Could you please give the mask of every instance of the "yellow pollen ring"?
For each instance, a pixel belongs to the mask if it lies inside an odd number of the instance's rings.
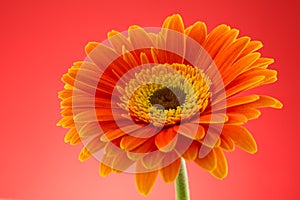
[[[126,85],[124,89],[119,87],[117,87],[120,94],[120,98],[121,102],[119,106],[124,109],[128,109],[128,114],[132,119],[134,121],[138,123],[151,123],[155,126],[161,127],[162,126],[169,126],[180,123],[181,120],[187,119],[193,117],[195,114],[200,113],[207,107],[210,96],[209,88],[211,84],[210,80],[198,69],[188,65],[180,64],[174,64],[170,65],[164,64],[166,65],[157,65],[150,68],[140,70],[139,72],[134,75]],[[163,105],[158,106],[151,103],[150,99],[153,94],[159,90],[162,90],[167,87],[169,91],[180,90],[185,94],[185,98],[183,102],[175,108],[163,109]]]

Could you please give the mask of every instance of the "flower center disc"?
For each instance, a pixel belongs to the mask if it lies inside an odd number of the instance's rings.
[[[157,107],[159,108],[157,109],[164,109],[166,110],[175,109],[179,106],[180,106],[184,103],[186,96],[184,92],[179,88],[174,88],[170,89],[166,87],[163,88],[158,90],[157,90],[151,95],[149,99],[150,103],[154,106],[155,104],[162,105]]]
[[[191,118],[195,115],[200,113],[208,106],[210,95],[209,89],[210,85],[210,81],[203,72],[191,66],[187,65],[175,63],[171,65],[164,65],[160,64],[153,66],[147,66],[132,72],[127,77],[123,77],[124,81],[127,80],[125,87],[117,87],[118,92],[117,96],[120,100],[119,107],[129,112],[128,115],[135,123],[142,123],[151,124],[158,127],[171,126],[179,123],[183,120]]]

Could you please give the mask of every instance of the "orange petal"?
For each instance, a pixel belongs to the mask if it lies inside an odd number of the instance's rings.
[[[103,155],[102,160],[99,167],[99,172],[100,176],[105,177],[106,177],[112,172],[112,168],[111,168],[114,158],[115,157],[108,157],[105,155]]]
[[[239,97],[235,98],[237,103],[239,99],[241,100],[241,104],[235,103],[235,101],[231,101],[231,103],[226,111],[228,115],[232,115],[234,116],[238,115],[242,115],[246,117],[249,120],[255,119],[259,117],[261,113],[257,108],[263,108],[267,107],[274,108],[282,108],[282,103],[278,100],[274,98],[269,96],[255,95],[249,95],[251,96]],[[250,97],[248,103],[247,101],[247,97]],[[229,125],[229,123],[234,124],[232,120],[230,121],[232,122],[228,122]]]
[[[78,158],[80,162],[81,161],[82,162],[87,160],[92,157],[92,153],[91,155],[88,150],[84,147],[83,147],[80,153]]]
[[[228,68],[227,71],[229,73],[225,73],[225,75],[223,79],[224,85],[225,86],[229,84],[232,81],[239,75],[241,74],[250,67],[253,63],[259,59],[260,55],[260,53],[255,52],[257,53],[252,53],[245,56],[236,61],[233,65]]]
[[[108,69],[112,70],[113,68],[121,77],[122,73],[123,73],[127,72],[130,68],[126,62],[122,59],[117,59],[119,58],[119,54],[113,49],[101,43],[95,47],[88,55],[88,56],[91,60],[96,65],[101,69],[107,69],[108,66],[112,67]],[[111,73],[113,71],[110,71],[109,77],[110,76],[115,76],[115,74]],[[111,62],[114,61],[113,63]]]
[[[195,120],[191,121],[192,123],[209,124],[220,124],[220,123],[222,124],[227,121],[228,121],[228,117],[225,114],[221,113],[213,113],[215,114],[211,114],[201,115],[200,118]]]
[[[234,97],[227,99],[225,100],[227,100],[226,104],[223,102],[219,103],[218,101],[214,106],[214,110],[216,111],[221,110],[226,108],[226,109],[237,106],[249,103],[254,102],[259,99],[259,95],[248,95],[246,96],[242,96]]]
[[[142,161],[143,166],[147,169],[152,170],[157,169],[161,166],[162,162],[162,161],[166,155],[166,154],[159,151],[155,151],[153,152],[152,152],[143,157],[141,161]]]
[[[72,116],[65,116],[67,117],[63,117],[57,124],[57,126],[62,126],[64,128],[73,128],[75,126],[74,121]]]
[[[247,119],[247,120],[251,120],[256,119],[261,115],[261,112],[259,110],[252,108],[244,108],[232,107],[234,108],[229,108],[227,111],[227,113],[240,114],[244,115]]]
[[[163,25],[161,34],[165,39],[165,44],[166,44],[165,48],[171,53],[167,58],[167,62],[171,64],[174,63],[182,63],[184,55],[185,48],[184,27],[183,21],[180,15],[176,14],[166,19],[165,23]]]
[[[66,116],[72,116],[73,114],[72,109],[70,108],[66,108],[64,109],[60,112],[63,117]]]
[[[169,127],[171,128],[165,128],[163,129],[156,135],[155,140],[155,144],[158,149],[164,152],[168,152],[174,149],[175,146],[177,142],[178,137],[177,132],[172,128],[174,127]]]
[[[112,168],[111,168],[108,166],[102,163],[100,163],[99,170],[99,175],[102,177],[106,177],[112,172]]]
[[[83,122],[81,123],[89,122],[106,121],[120,120],[121,121],[125,119],[121,116],[119,115],[113,116],[112,113],[111,109],[101,109],[101,113],[100,110],[96,110],[96,112],[95,113],[95,109],[92,108],[85,111],[80,112],[76,114],[74,114],[74,121],[79,122],[77,123]]]
[[[254,67],[259,68],[264,68],[266,69],[270,64],[274,63],[274,59],[270,58],[260,58],[260,59],[256,61],[253,65]]]
[[[134,53],[132,53],[127,50],[123,47],[122,49],[123,57],[123,58],[128,64],[129,65],[133,67],[138,66],[139,64],[137,60],[134,55]]]
[[[220,41],[223,40],[223,44],[220,47],[219,52],[221,52],[230,45],[234,43],[235,42],[237,37],[239,33],[240,32],[236,29],[230,29],[230,31],[229,31],[224,35]]]
[[[163,29],[169,29],[180,32],[180,33],[184,33],[184,26],[183,21],[180,15],[179,14],[175,14],[171,16],[166,19],[162,26]]]
[[[157,151],[157,147],[155,145],[155,137],[150,137],[146,142],[139,146],[137,148],[127,152],[129,159],[134,160],[139,160],[148,155],[151,155],[148,153],[152,153],[151,154]]]
[[[276,108],[282,108],[283,106],[281,102],[275,98],[269,96],[261,95],[260,95],[258,100],[254,102],[248,103],[250,104],[241,105],[239,108],[249,107],[254,108],[263,108],[267,107]]]
[[[108,39],[110,43],[119,54],[122,53],[122,49],[123,47],[128,50],[130,51],[134,49],[133,48],[128,39],[121,33],[117,31],[113,30],[110,32],[108,32]]]
[[[251,39],[247,37],[243,37],[238,39],[230,45],[222,50],[222,52],[219,52],[214,59],[215,64],[216,64],[221,72],[222,75],[222,72],[228,70],[228,66],[230,66],[234,63],[241,53],[245,48],[248,44],[250,40]]]
[[[85,46],[85,50],[87,56],[89,54],[100,44],[98,42],[90,42]]]
[[[197,158],[199,151],[199,149],[200,147],[202,145],[194,141],[188,146],[188,148],[182,155],[182,156],[184,159],[189,161],[194,160]]]
[[[140,55],[141,64],[143,65],[148,64],[150,63],[148,58],[147,57],[147,56],[143,51]]]
[[[113,88],[110,83],[107,82],[107,80],[102,82],[103,87],[96,87],[96,86],[98,83],[98,78],[92,77],[94,76],[90,73],[95,73],[93,72],[82,72],[85,70],[82,70],[80,74],[80,76],[72,77],[68,74],[63,75],[62,80],[66,83],[73,86],[76,90],[76,95],[84,97],[85,94],[86,98],[93,98],[90,96],[96,92],[94,91],[100,92],[110,95],[111,95],[111,91]],[[77,100],[76,104],[80,99],[76,99]]]
[[[276,70],[272,70],[260,68],[256,68],[249,70],[247,74],[245,75],[258,76],[262,75],[266,77],[264,83],[265,84],[267,84],[275,82],[277,79],[277,72]]]
[[[64,142],[66,143],[70,142],[72,138],[76,135],[77,135],[76,127],[75,129],[74,127],[70,129],[66,134],[64,138]]]
[[[204,43],[203,44],[204,49],[208,52],[213,59],[222,47],[224,43],[227,39],[227,37],[223,37],[230,31],[230,27],[224,24],[222,24],[213,29],[208,35]]]
[[[203,168],[204,169],[208,171],[210,171],[214,170],[217,166],[217,160],[215,152],[215,149],[211,149],[211,150],[204,158],[200,158],[198,157],[194,160],[196,164]]]
[[[102,136],[101,140],[104,141],[108,142],[128,134],[130,134],[133,136],[139,136],[134,133],[139,131],[143,133],[147,130],[152,130],[151,128],[147,128],[147,126],[144,131],[144,128],[142,127],[146,125],[140,125],[135,124],[131,125],[127,125],[126,122],[118,124],[119,125],[114,128],[109,130]],[[120,129],[119,126],[121,127]]]
[[[244,104],[250,103],[255,101],[259,99],[259,96],[257,95],[246,95],[248,96],[243,96],[231,98],[227,100],[227,104],[226,107],[228,108]]]
[[[190,149],[188,148],[194,149],[194,147],[193,143],[197,143],[197,145],[201,146],[201,144],[194,140],[184,136],[180,134],[178,134],[178,141],[175,147],[175,151],[178,155],[183,156],[183,154],[187,154],[187,157],[195,156],[191,154],[195,154],[196,153],[189,151],[191,152],[186,152]]]
[[[130,166],[134,164],[134,161],[133,161],[127,157],[127,156],[126,152],[124,152],[122,153],[118,155],[117,155],[112,164],[112,167],[113,171],[119,173],[124,171],[130,167]]]
[[[169,183],[170,183],[174,182],[177,177],[179,173],[181,161],[181,158],[179,158],[177,159],[173,162],[167,166],[162,168],[161,170],[160,168],[160,173],[162,178],[164,182]]]
[[[98,135],[88,141],[85,145],[86,150],[91,154],[93,155],[95,153],[101,150],[105,145],[107,144],[101,141],[100,140],[100,135]]]
[[[205,41],[207,33],[207,29],[205,23],[201,22],[197,22],[187,28],[186,27],[185,33],[187,36],[193,39],[199,43],[200,44],[201,44]]]
[[[72,96],[68,97],[62,100],[60,103],[61,108],[72,108],[72,103],[73,105],[72,100]]]
[[[149,138],[139,138],[129,135],[124,135],[126,136],[122,137],[120,145],[121,148],[127,151],[130,151],[136,148],[146,142]]]
[[[62,106],[65,107],[70,107],[75,110],[76,107],[76,112],[74,113],[78,113],[80,111],[84,111],[84,110],[96,108],[95,111],[98,112],[103,112],[102,109],[106,109],[106,112],[108,109],[115,108],[116,110],[121,109],[110,102],[109,101],[109,100],[97,97],[96,98],[89,95],[75,95],[69,99],[66,99],[62,101]],[[73,99],[73,103],[72,101]]]
[[[156,45],[157,43],[158,34],[154,33],[148,33],[148,35],[152,41],[152,43]]]
[[[265,76],[256,76],[252,77],[252,76],[244,80],[240,80],[235,83],[231,82],[232,86],[229,85],[227,90],[226,91],[227,98],[228,98],[233,95],[235,95],[243,91],[245,91],[252,88],[256,87],[262,84],[265,79]]]
[[[142,154],[146,154],[150,152],[152,152],[158,149],[156,148],[155,143],[155,137],[152,137],[148,139],[144,144],[139,146],[135,149],[132,150],[133,153]]]
[[[76,134],[71,138],[70,143],[72,145],[76,145],[81,143],[81,139],[79,135],[77,134],[79,133]]]
[[[81,126],[79,132],[78,130],[78,135],[79,133],[80,137],[84,138],[91,137],[93,136],[102,134],[102,132],[100,128],[100,126],[98,122],[89,122],[91,123],[87,123]]]
[[[157,50],[152,47],[151,50],[151,56],[154,64],[155,63],[160,63],[158,58],[157,53],[158,50]]]
[[[203,126],[199,124],[189,123],[182,123],[184,124],[174,126],[174,130],[188,138],[197,140],[202,139],[205,135],[205,130]]]
[[[167,28],[169,25],[171,18],[171,16],[168,16],[164,21],[162,25],[162,28]]]
[[[73,86],[66,83],[64,86],[64,89],[69,90],[74,90],[74,87]]]
[[[157,37],[157,49],[154,50],[154,52],[153,51],[153,49],[151,53],[153,54],[155,52],[155,56],[157,59],[157,63],[159,63],[163,64],[167,63],[168,59],[167,55],[166,54],[166,42],[165,37],[161,34],[160,33]]]
[[[260,68],[254,68],[252,69],[247,71],[242,74],[229,84],[227,88],[230,88],[230,90],[233,85],[233,87],[236,85],[241,85],[244,83],[248,83],[251,81],[252,81],[256,83],[251,85],[250,85],[245,89],[243,90],[247,90],[264,84],[267,84],[275,82],[277,79],[277,73],[275,70],[271,70]],[[261,79],[261,77],[263,77],[265,78],[258,82],[255,82],[255,78],[256,80]]]
[[[81,69],[79,70],[89,71],[89,72],[91,71],[95,73],[98,73],[103,71],[96,66],[96,65],[91,62],[84,61],[80,61],[78,62],[74,62],[72,68],[68,70],[68,73],[72,75],[73,75],[72,72],[77,73],[78,70]],[[95,77],[98,77],[97,74],[94,74]],[[74,75],[73,77],[75,77]]]
[[[238,146],[247,152],[252,154],[256,152],[257,152],[257,146],[255,141],[253,137],[250,133],[246,128],[242,126],[228,125],[225,124],[223,128],[222,134],[226,137],[228,137],[232,139],[235,143]]]
[[[112,142],[108,142],[108,144],[107,142],[104,148],[104,152],[107,157],[115,157],[123,153],[124,153],[124,151],[120,149],[120,147]]]
[[[225,124],[238,125],[245,124],[248,120],[246,116],[242,114],[236,113],[227,113],[227,115],[229,119]]]
[[[242,57],[246,55],[256,51],[263,47],[263,44],[259,41],[250,41],[246,48],[245,49],[241,54],[240,57]]]
[[[208,146],[208,149],[215,148],[213,147],[219,146],[221,141],[220,142],[219,136],[221,132],[220,128],[221,130],[222,125],[214,127],[213,125],[209,125],[208,124],[209,128],[207,128],[205,137],[202,139],[197,141],[199,142],[203,145],[202,146],[201,148],[207,148]],[[201,152],[198,154],[202,156]],[[202,151],[205,150],[205,149],[202,150]],[[201,150],[200,148],[200,152]]]
[[[127,156],[130,160],[135,161],[139,160],[146,156],[148,154],[146,153],[137,153],[129,151],[125,152],[127,153]]]
[[[228,167],[227,160],[223,152],[220,148],[216,148],[214,149],[215,153],[217,162],[217,164],[216,168],[212,171],[210,173],[215,177],[219,179],[223,179],[227,176],[228,172]]]
[[[72,96],[72,94],[73,90],[63,90],[59,92],[58,95],[59,98],[62,99],[68,98]]]
[[[145,196],[149,194],[153,187],[158,175],[158,170],[152,171],[153,172],[138,173],[139,172],[143,170],[143,167],[141,163],[137,162],[137,173],[136,172],[135,175],[136,186],[138,190],[141,194]]]
[[[131,26],[130,28],[129,26],[128,32],[131,43],[134,49],[136,49],[151,48],[153,45],[153,43],[148,33],[142,28],[138,26]]]
[[[106,142],[108,142],[121,137],[127,134],[127,133],[122,130],[123,129],[117,128],[115,129],[111,129],[113,130],[108,131],[101,137],[101,141]]]
[[[221,142],[220,147],[226,151],[230,152],[234,151],[235,147],[234,141],[230,138],[223,135],[221,135]]]

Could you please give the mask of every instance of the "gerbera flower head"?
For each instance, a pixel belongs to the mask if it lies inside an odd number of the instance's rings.
[[[85,144],[79,156],[79,161],[84,161],[93,156],[100,161],[99,171],[101,176],[107,176],[113,172],[117,173],[125,171],[135,173],[136,184],[140,193],[147,195],[151,190],[159,173],[165,182],[170,183],[174,181],[178,175],[182,159],[194,162],[220,180],[227,176],[228,170],[224,151],[231,152],[237,146],[250,153],[255,153],[257,148],[254,138],[243,125],[249,120],[258,118],[260,114],[259,109],[264,107],[281,108],[282,104],[277,100],[269,96],[252,94],[243,96],[241,92],[266,84],[276,82],[276,71],[268,69],[269,65],[273,63],[273,58],[263,58],[258,51],[262,46],[261,42],[252,40],[248,37],[238,37],[238,30],[233,29],[226,25],[218,26],[208,33],[204,22],[197,22],[185,29],[181,16],[177,14],[169,17],[165,20],[161,28],[144,28],[137,26],[132,26],[125,32],[112,31],[108,33],[108,39],[102,43],[92,42],[87,44],[86,48],[87,60],[76,62],[62,78],[65,85],[64,90],[58,93],[61,100],[62,118],[57,125],[70,129],[65,136],[65,141],[73,145],[81,143]]]

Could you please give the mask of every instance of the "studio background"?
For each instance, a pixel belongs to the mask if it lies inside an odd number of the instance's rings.
[[[159,177],[151,194],[146,197],[139,195],[136,189],[133,174],[113,174],[106,178],[101,178],[98,174],[98,162],[92,159],[83,163],[77,161],[81,146],[73,147],[64,143],[63,138],[67,130],[55,126],[60,117],[60,107],[57,92],[64,88],[60,78],[74,62],[85,59],[84,47],[88,41],[102,41],[106,39],[107,32],[113,29],[123,32],[131,25],[160,27],[167,16],[176,13],[181,14],[187,27],[197,21],[206,22],[209,31],[219,24],[224,23],[240,30],[241,37],[247,35],[256,40],[261,40],[265,46],[260,51],[264,57],[274,57],[276,62],[269,67],[278,71],[278,82],[255,89],[255,93],[273,96],[281,100],[285,106],[282,110],[268,109],[262,110],[262,116],[257,120],[248,122],[247,126],[254,136],[258,144],[258,152],[253,156],[238,149],[232,153],[227,154],[229,169],[228,177],[222,181],[217,180],[193,163],[188,163],[191,196],[191,200],[251,200],[255,199],[290,200],[300,199],[299,188],[299,154],[300,136],[298,128],[299,120],[299,65],[299,13],[300,7],[296,1],[280,1],[262,0],[244,1],[230,0],[226,1],[216,0],[209,1],[189,0],[160,0],[144,1],[140,0],[114,1],[91,0],[33,1],[12,0],[0,2],[0,85],[1,99],[0,120],[1,124],[0,141],[0,198],[10,198],[30,200],[66,200],[135,199],[139,200],[148,199],[162,200],[174,199],[174,185],[164,184]]]

